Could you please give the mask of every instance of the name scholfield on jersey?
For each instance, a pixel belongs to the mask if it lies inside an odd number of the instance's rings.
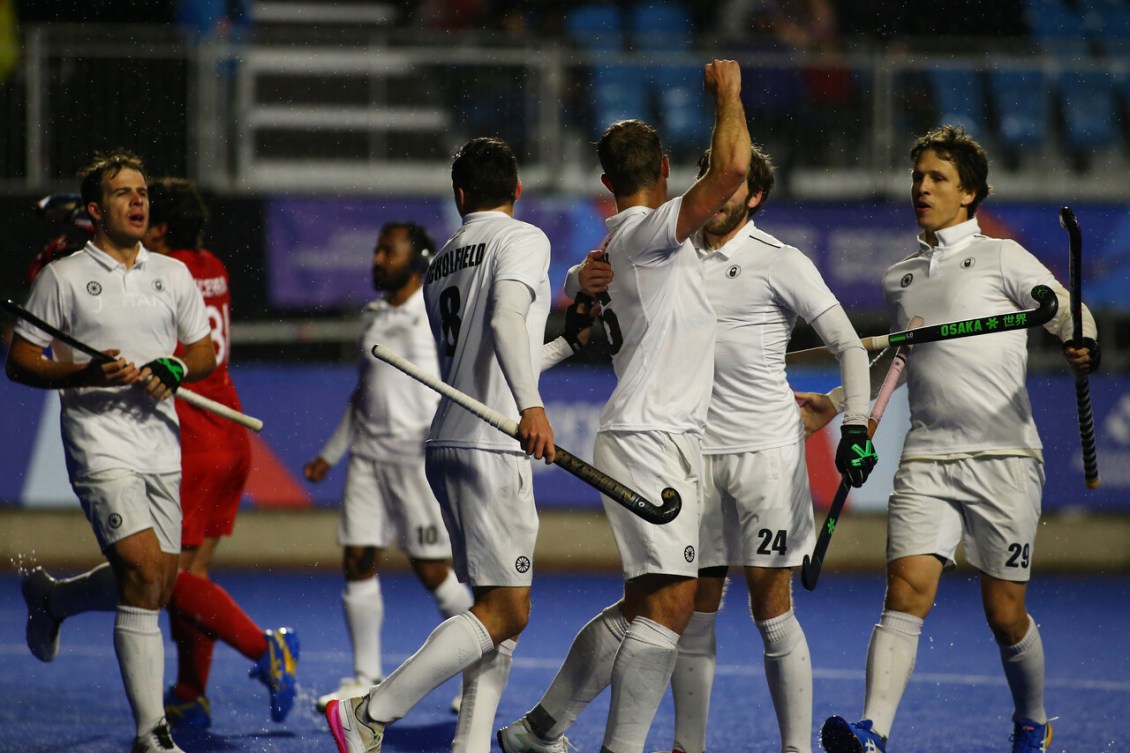
[[[439,256],[432,262],[427,271],[426,284],[430,284],[434,281],[442,279],[460,270],[478,265],[482,262],[485,252],[486,243],[478,243],[455,248],[448,251]]]

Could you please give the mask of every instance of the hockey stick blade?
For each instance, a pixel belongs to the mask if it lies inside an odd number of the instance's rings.
[[[1082,239],[1081,228],[1077,218],[1069,207],[1063,206],[1059,214],[1059,222],[1069,235],[1069,292],[1074,342],[1079,342],[1083,336],[1082,303]],[[1093,412],[1087,374],[1075,372],[1074,376],[1085,485],[1090,489],[1099,488],[1101,481],[1098,468]]]
[[[583,460],[555,445],[554,463],[607,496],[615,502],[647,522],[662,525],[675,519],[681,510],[681,497],[675,489],[668,487],[661,491],[661,504],[655,505],[646,498]],[[510,437],[518,439],[518,424],[481,402],[446,383],[384,346],[377,344],[370,349],[374,357],[396,368],[428,387],[446,397]]]
[[[70,347],[91,357],[97,363],[106,363],[114,360],[109,356],[51,325],[9,299],[0,300],[0,307],[14,316],[23,320]],[[256,432],[260,432],[264,425],[262,420],[242,413],[228,406],[195,393],[181,386],[174,394],[176,398],[202,409],[228,419]]]

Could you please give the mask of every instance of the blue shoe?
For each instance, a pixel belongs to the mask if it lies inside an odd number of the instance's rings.
[[[1014,726],[1014,732],[1011,738],[1012,744],[1012,753],[1046,753],[1052,739],[1052,727],[1050,723],[1040,724],[1030,720],[1018,720]]]
[[[850,723],[838,716],[832,716],[825,721],[821,729],[821,742],[827,753],[885,753],[886,739],[880,736],[872,730],[872,720],[865,720],[855,723]]]
[[[190,701],[184,701],[178,698],[170,687],[164,695],[164,706],[166,719],[170,727],[181,729],[207,729],[211,723],[209,699],[202,695]]]
[[[296,675],[300,646],[299,639],[292,628],[280,628],[276,630],[267,630],[265,634],[268,644],[268,650],[251,669],[250,677],[258,679],[268,688],[270,696],[270,712],[272,720],[276,722],[283,722],[293,706],[296,694]]]

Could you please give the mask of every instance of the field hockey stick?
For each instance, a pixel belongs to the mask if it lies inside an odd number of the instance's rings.
[[[671,521],[679,514],[681,507],[681,497],[675,489],[668,487],[661,491],[661,504],[657,506],[638,493],[572,454],[555,445],[554,463],[604,494],[645,521],[656,524],[664,524]],[[441,380],[384,346],[377,344],[372,347],[372,355],[382,361],[389,364],[449,399],[512,438],[518,439],[518,423]]]
[[[862,338],[863,346],[870,351],[879,350],[894,345],[928,343],[1030,328],[1045,324],[1055,316],[1058,310],[1058,299],[1048,286],[1038,285],[1031,290],[1031,297],[1037,301],[1037,306],[1033,308],[954,321],[945,323],[922,326],[888,334]],[[815,351],[825,351],[825,346],[786,353],[787,361],[801,360]]]
[[[114,362],[112,358],[44,321],[13,301],[6,299],[0,302],[0,307],[71,347],[88,355],[98,363]],[[262,431],[263,423],[260,419],[249,416],[218,402],[181,387],[174,394],[176,398],[196,407],[213,413],[257,432]]]
[[[1064,205],[1059,214],[1060,225],[1069,233],[1069,292],[1074,342],[1081,342],[1083,335],[1082,304],[1082,241],[1080,225],[1072,210]],[[1092,489],[1099,488],[1100,484],[1092,405],[1089,387],[1089,379],[1086,373],[1074,372],[1077,409],[1086,487]]]
[[[805,589],[811,591],[815,589],[830,542],[838,523],[839,518],[851,488],[846,478],[841,478],[841,482],[832,501],[811,556],[806,555],[802,565],[801,580]],[[897,348],[874,402],[868,421],[868,437],[873,437],[904,370],[912,345],[905,345]],[[923,321],[921,317],[916,316],[910,322],[911,326],[915,326]]]

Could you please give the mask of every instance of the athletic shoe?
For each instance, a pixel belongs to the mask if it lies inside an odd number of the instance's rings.
[[[570,748],[575,749],[564,736],[550,742],[544,741],[531,730],[525,717],[499,730],[496,736],[503,753],[568,753]]]
[[[210,704],[208,698],[202,695],[194,699],[187,701],[182,700],[175,695],[171,686],[164,695],[164,707],[166,718],[171,728],[206,730],[211,725]]]
[[[318,712],[324,712],[330,701],[358,697],[367,693],[369,689],[381,683],[382,679],[371,680],[363,676],[342,678],[338,688],[330,693],[325,694],[317,698],[315,705]]]
[[[296,696],[296,674],[300,645],[299,640],[293,629],[284,627],[276,630],[267,630],[265,634],[268,644],[268,650],[251,669],[250,676],[261,681],[268,688],[270,696],[270,714],[273,721],[282,722],[290,712]]]
[[[28,618],[26,626],[26,642],[33,656],[44,662],[51,662],[56,657],[59,647],[59,631],[62,620],[53,616],[49,608],[49,596],[56,581],[43,568],[37,567],[23,579],[21,587],[23,596],[28,608]]]
[[[1052,727],[1051,723],[1039,724],[1030,720],[1018,720],[1014,726],[1014,732],[1011,738],[1012,744],[1012,753],[1047,753],[1052,738]]]
[[[328,703],[325,713],[331,732],[340,753],[380,753],[385,725],[381,723],[367,719],[369,697],[365,695],[358,698],[339,700],[332,700]]]
[[[185,753],[182,749],[178,747],[172,738],[169,726],[166,720],[162,719],[154,728],[144,735],[137,737],[134,742],[131,753]]]
[[[827,753],[885,753],[886,739],[872,730],[872,720],[863,720],[852,724],[838,716],[832,716],[825,721],[821,729],[821,742]]]

